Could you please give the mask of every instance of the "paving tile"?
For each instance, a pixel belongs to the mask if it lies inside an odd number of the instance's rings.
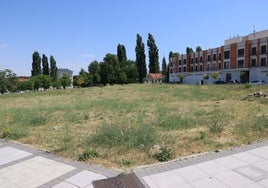
[[[12,183],[16,185],[19,185],[19,187],[35,187],[39,186],[68,172],[69,172],[75,168],[72,166],[67,165],[48,159],[38,156],[16,164],[10,166],[2,169],[0,169],[0,180],[5,179]]]
[[[253,163],[261,160],[263,159],[259,157],[255,155],[254,155],[251,153],[247,151],[245,152],[244,152],[233,155],[232,156],[238,159],[247,163]]]
[[[250,154],[251,153],[258,156],[263,158],[268,159],[268,150],[267,149],[259,148],[255,148],[257,149],[249,150]]]
[[[229,170],[229,171],[218,174],[214,176],[213,177],[217,179],[223,183],[230,187],[244,187],[244,185],[249,185],[254,184],[254,181],[252,181],[249,179],[231,170]]]
[[[213,160],[211,161],[209,161],[201,163],[196,165],[198,167],[207,173],[211,175],[215,175],[216,174],[221,173],[228,170],[228,168],[218,163]]]
[[[95,180],[98,180],[106,178],[106,177],[100,174],[99,174],[85,170],[83,171],[82,171],[75,175],[65,180],[65,181],[77,186],[82,187],[84,187],[88,185],[93,184],[91,183]]]
[[[26,152],[15,148],[9,147],[5,147],[0,149],[0,165],[2,165],[16,160],[21,159],[28,156],[32,155],[32,153]]]
[[[206,177],[208,178],[204,178],[194,181],[190,182],[191,185],[196,188],[216,188],[214,187],[219,188],[228,188],[228,186],[227,186],[221,182],[216,179],[212,177]]]
[[[268,178],[266,179],[264,179],[258,182],[259,184],[265,187],[268,187]]]
[[[268,174],[268,160],[263,160],[252,164],[252,166],[254,166],[263,170],[267,172]]]
[[[230,156],[225,156],[227,157],[218,158],[220,159],[215,159],[214,161],[228,168],[229,169],[233,169],[238,168],[244,166],[245,166],[248,164],[234,157]]]
[[[144,178],[143,176],[143,179],[150,188],[160,188],[154,180],[149,176],[145,176]]]
[[[177,174],[188,182],[193,181],[199,179],[206,178],[204,177],[209,177],[209,175],[199,168],[197,166],[193,165],[191,166],[190,166],[174,170]]]
[[[257,168],[258,167],[248,165],[248,166],[243,167],[236,169],[235,170],[235,171],[244,176],[254,181],[258,181],[263,179],[267,176],[267,172],[266,172],[261,169]]]
[[[78,186],[76,186],[70,183],[64,181],[52,187],[53,188],[78,188]]]
[[[188,183],[183,179],[173,170],[171,171],[170,171],[159,173],[158,174],[150,175],[150,178],[160,187],[176,187],[182,184]]]

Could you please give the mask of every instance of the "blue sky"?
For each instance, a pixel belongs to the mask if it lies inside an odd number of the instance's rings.
[[[227,0],[223,1],[207,0],[130,0],[18,0],[0,0],[0,70],[6,69],[10,69],[18,75],[31,75],[32,53],[36,51],[47,56],[53,55],[59,68],[67,68],[72,69],[76,75],[82,67],[86,70],[88,66],[93,60],[102,61],[104,56],[108,53],[116,53],[118,43],[125,45],[127,53],[128,59],[135,60],[136,33],[139,33],[143,38],[145,45],[148,37],[148,33],[152,33],[159,50],[159,60],[160,64],[164,55],[167,59],[169,51],[176,51],[184,54],[187,46],[194,49],[199,45],[204,49],[217,47],[222,45],[225,39],[227,39],[231,36],[238,35],[242,36],[251,33],[255,24],[255,31],[268,29],[267,11],[268,1],[266,0],[247,1],[243,0]],[[147,50],[146,46],[146,57],[148,57]]]

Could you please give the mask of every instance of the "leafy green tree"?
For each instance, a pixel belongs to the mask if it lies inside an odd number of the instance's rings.
[[[207,74],[203,76],[203,79],[206,80],[206,84],[208,79],[209,79],[209,75]]]
[[[98,61],[93,61],[88,67],[88,72],[89,74],[92,78],[92,84],[94,85],[100,83],[100,67]],[[80,79],[81,81],[81,76]]]
[[[38,78],[39,76],[40,83],[40,87],[41,87],[45,90],[49,89],[52,84],[52,82],[51,78],[47,75],[39,75]]]
[[[108,72],[109,81],[110,85],[117,84],[119,79],[118,79],[119,77],[120,69],[118,61],[117,56],[113,54],[108,54],[110,53],[106,54],[105,59],[104,57],[104,62],[107,62],[109,64],[109,68],[110,72]]]
[[[31,75],[33,76],[40,75],[41,73],[41,58],[38,52],[36,51],[35,51],[32,56],[32,62],[33,60],[32,65]]]
[[[185,75],[183,74],[178,74],[178,78],[180,79],[180,83],[183,83],[183,81],[185,77]]]
[[[87,72],[83,69],[81,69],[78,76],[80,80],[84,80],[83,81],[80,86],[83,87],[89,87],[92,83],[92,76]]]
[[[31,79],[30,79],[33,84],[33,87],[34,91],[38,91],[41,86],[41,84],[40,75],[36,75],[36,76],[31,77]]]
[[[118,84],[126,84],[127,82],[127,77],[124,71],[122,70],[120,70],[118,77]]]
[[[166,76],[167,74],[166,78],[166,82],[169,83],[169,78],[170,72],[169,68],[170,70],[169,66],[170,68],[170,63],[168,63],[166,71]]]
[[[167,66],[165,57],[163,57],[162,62],[162,74],[165,81],[166,83],[167,73]]]
[[[187,54],[192,53],[194,52],[192,48],[188,47],[187,46],[186,51]]]
[[[71,80],[69,76],[70,75],[68,75],[64,73],[60,79],[61,84],[64,90],[65,89],[66,89],[67,86],[70,86],[71,82]]]
[[[149,33],[148,36],[147,44],[149,51],[149,72],[152,73],[158,73],[160,72],[159,67],[159,60],[158,49],[156,45],[155,41],[152,34]]]
[[[50,76],[52,80],[52,82],[55,82],[56,81],[58,77],[57,73],[57,69],[56,62],[53,56],[51,54],[50,59]]]
[[[110,81],[110,74],[109,76],[111,69],[112,69],[110,64],[109,63],[104,61],[105,62],[101,62],[100,65],[100,72],[101,82],[105,87]]]
[[[26,80],[28,81],[19,82],[18,85],[18,90],[21,91],[33,90],[33,82],[30,80]]]
[[[42,71],[43,75],[49,75],[49,68],[48,59],[46,55],[44,54],[43,53],[42,60]]]
[[[146,61],[145,50],[145,46],[143,42],[142,41],[142,37],[138,34],[137,33],[136,45],[135,49],[136,55],[136,63],[137,69],[139,76],[139,82],[142,83],[147,74]]]
[[[202,50],[201,46],[197,46],[196,48],[196,52],[201,52]]]
[[[127,83],[136,83],[138,81],[139,75],[135,61],[129,60],[127,61],[127,65],[125,66],[124,71],[126,75],[127,79]]]
[[[119,64],[119,66],[121,69],[125,67],[127,62],[127,59],[126,50],[124,45],[118,44],[117,49],[117,57]]]
[[[84,85],[84,80],[82,75],[76,75],[78,76],[74,76],[74,84],[73,82],[74,86],[81,87],[82,87],[83,83]]]
[[[219,77],[219,73],[217,72],[213,72],[211,75],[211,76],[214,80],[214,83]]]
[[[18,79],[17,78],[16,74],[11,71],[12,70],[6,69],[4,70],[0,70],[0,93],[2,94],[8,91],[13,92],[17,90]]]

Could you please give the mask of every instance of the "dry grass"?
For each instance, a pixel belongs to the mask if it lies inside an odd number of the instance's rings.
[[[113,168],[119,168],[128,170],[136,166],[150,164],[158,161],[149,155],[148,151],[152,145],[157,144],[171,149],[173,158],[246,144],[262,140],[268,138],[268,99],[257,99],[253,101],[241,100],[245,95],[258,91],[268,92],[268,86],[258,86],[247,88],[243,85],[205,86],[161,85],[128,85],[126,86],[112,86],[92,88],[42,92],[32,92],[21,94],[9,94],[0,96],[0,136],[9,139],[17,140],[54,153],[61,156],[78,160],[78,155],[89,149],[97,151],[99,157],[91,158],[86,162]],[[139,148],[140,144],[144,144],[144,148]]]

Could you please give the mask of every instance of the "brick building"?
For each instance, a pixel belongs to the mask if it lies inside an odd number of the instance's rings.
[[[173,57],[169,59],[170,65],[170,82],[179,82],[178,74],[185,74],[184,83],[193,84],[197,83],[201,80],[203,80],[204,75],[210,75],[210,74],[218,71],[220,80],[228,82],[231,80],[237,80],[243,83],[250,82],[254,80],[263,80],[268,84],[268,76],[266,76],[268,69],[268,60],[267,62],[268,54],[268,30],[258,32],[254,32],[246,36],[239,36],[228,39],[224,41],[224,45],[216,48],[201,51],[193,53],[185,54],[181,54],[177,56]],[[207,83],[213,83],[214,79],[210,77]]]

